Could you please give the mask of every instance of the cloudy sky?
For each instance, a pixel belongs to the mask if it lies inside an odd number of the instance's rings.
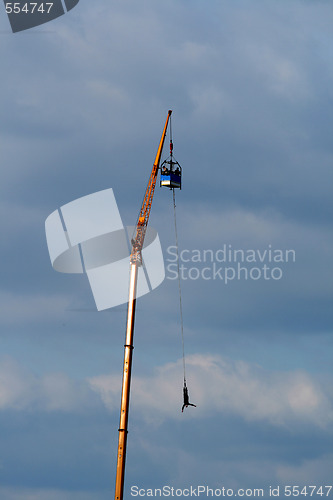
[[[331,0],[197,0],[142,1],[82,0],[73,10],[49,24],[18,34],[11,33],[4,7],[0,6],[1,101],[0,110],[1,189],[0,390],[0,498],[6,500],[105,500],[113,497],[126,306],[97,313],[86,276],[56,273],[51,266],[45,239],[44,221],[53,210],[75,199],[112,186],[124,225],[135,223],[168,109],[173,109],[174,155],[183,167],[183,190],[177,194],[179,245],[184,252],[182,286],[187,378],[191,398],[198,406],[182,412],[182,367],[177,285],[170,267],[174,242],[172,199],[170,190],[157,188],[150,223],[159,233],[166,263],[166,278],[157,290],[138,300],[126,477],[126,499],[133,484],[145,489],[168,485],[178,489],[206,485],[212,488],[263,488],[268,499],[269,486],[332,484],[333,457],[332,278],[332,197],[333,5]],[[223,248],[279,252],[294,250],[295,259],[264,263],[278,274],[251,278],[264,262],[245,262],[243,274],[237,276],[237,262],[220,262]],[[235,268],[235,278],[225,283],[225,266]],[[206,249],[214,255],[213,261],[198,261]]]

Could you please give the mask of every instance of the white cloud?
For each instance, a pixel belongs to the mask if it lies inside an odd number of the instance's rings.
[[[24,410],[33,411],[62,411],[69,412],[82,411],[93,406],[96,402],[96,398],[94,394],[86,383],[72,380],[66,375],[62,373],[50,373],[39,377],[28,371],[23,369],[16,361],[9,357],[0,360],[0,410],[8,410],[8,409],[20,411]]]
[[[29,406],[31,401],[34,397],[35,378],[29,374],[23,374],[19,367],[19,365],[11,359],[7,358],[1,362],[0,367],[0,409],[16,409],[18,410],[23,408]]]
[[[329,477],[332,477],[333,463],[333,454],[322,456],[317,458],[304,460],[299,465],[279,465],[277,468],[277,476],[281,484],[317,485],[318,489],[320,485],[326,485]],[[324,489],[324,497],[328,491]]]
[[[331,396],[324,385],[304,371],[281,372],[264,370],[259,366],[241,361],[233,361],[217,355],[204,355],[198,354],[187,357],[188,384],[191,400],[198,405],[196,409],[188,408],[188,414],[194,418],[203,418],[210,412],[238,415],[248,421],[265,421],[277,426],[307,425],[329,429],[333,423],[333,406]],[[105,406],[112,412],[118,412],[121,380],[120,374],[102,375],[89,378],[84,381],[75,381],[63,373],[49,373],[39,377],[21,368],[17,362],[8,357],[0,361],[0,409],[39,411],[64,411],[68,412],[85,411],[96,403],[97,393]],[[143,418],[151,423],[158,424],[167,419],[181,417],[180,410],[182,402],[182,363],[180,359],[175,363],[169,363],[155,369],[154,374],[147,376],[134,376],[131,397],[133,406]]]
[[[244,362],[228,360],[216,355],[206,356],[197,354],[187,358],[189,388],[191,399],[198,405],[196,409],[187,410],[192,417],[203,418],[207,413],[216,412],[238,415],[249,421],[266,421],[274,425],[283,426],[307,424],[323,428],[333,425],[333,409],[332,402],[319,383],[305,372],[270,372]],[[152,376],[134,377],[132,396],[133,404],[146,420],[157,423],[166,418],[176,418],[180,416],[181,396],[182,364],[180,360],[176,363],[170,363],[156,369]],[[108,409],[114,410],[116,384],[113,376],[102,376],[89,379],[92,388],[99,392]]]
[[[116,375],[99,375],[101,376],[92,377],[87,380],[92,389],[97,392],[100,396],[104,404],[109,410],[113,411],[118,409],[119,405],[121,385],[121,377]]]
[[[191,86],[190,96],[193,106],[193,119],[199,121],[203,120],[203,122],[216,119],[221,119],[222,113],[230,109],[231,105],[230,98],[223,89],[211,83],[207,83],[201,85],[195,84]]]
[[[204,419],[208,415],[222,416],[235,415],[251,422],[265,422],[278,427],[282,426],[298,431],[304,424],[309,428],[331,428],[333,421],[332,401],[321,384],[305,372],[281,372],[265,370],[258,366],[240,361],[232,361],[221,356],[196,354],[188,357],[187,362],[188,385],[191,399],[198,407],[186,409],[186,419]],[[50,373],[39,377],[23,369],[11,357],[0,361],[0,410],[10,409],[20,411],[57,411],[76,412],[95,407],[99,397],[110,411],[118,413],[121,377],[117,374],[96,376],[81,382],[74,381],[62,373]],[[182,361],[178,361],[156,368],[153,374],[144,376],[134,376],[131,397],[133,410],[138,417],[155,426],[166,420],[184,418],[180,411],[181,403]],[[329,476],[329,466],[332,462],[332,457],[321,457],[320,459],[308,460],[297,466],[271,464],[264,470],[282,483],[292,480],[305,481],[307,477],[322,477],[325,482]],[[176,475],[177,466],[169,468],[174,480],[179,482],[186,476],[190,482],[194,468],[202,470],[201,461],[184,451],[157,448],[143,440],[141,444],[150,456],[156,452],[164,464],[171,452],[182,471],[182,478]],[[73,492],[71,497],[65,491],[0,489],[0,497],[9,500],[30,500],[91,499]],[[260,461],[254,465],[239,462],[236,469],[216,459],[211,465],[214,474],[208,474],[212,481],[217,477],[219,470],[228,470],[228,476],[233,486],[244,486],[238,482],[240,477],[252,477],[251,468],[263,470],[266,465]]]
[[[253,44],[249,44],[246,49],[248,57],[252,64],[256,69],[259,75],[262,75],[269,90],[287,99],[295,100],[308,99],[311,95],[306,75],[304,72],[299,59],[293,55],[283,53],[283,50],[277,50],[272,47]]]

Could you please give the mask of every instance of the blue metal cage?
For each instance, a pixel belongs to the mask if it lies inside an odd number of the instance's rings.
[[[180,166],[177,162],[171,160],[169,161],[164,161],[161,167],[160,186],[162,187],[177,188],[181,189],[181,184],[182,170]]]

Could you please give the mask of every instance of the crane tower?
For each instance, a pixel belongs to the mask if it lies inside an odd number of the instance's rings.
[[[161,156],[169,122],[172,112],[173,111],[169,110],[156,155],[138,218],[134,236],[132,240],[132,246],[130,260],[130,276],[127,318],[124,352],[123,374],[121,398],[120,419],[118,442],[117,463],[115,495],[115,500],[123,500],[125,467],[128,426],[129,405],[132,361],[133,349],[134,349],[133,342],[138,274],[138,270],[142,263],[142,251],[154,194]],[[181,188],[181,169],[179,164],[172,159],[172,140],[170,140],[170,160],[163,163],[164,169],[161,174],[161,180],[160,185],[172,189],[177,188]]]

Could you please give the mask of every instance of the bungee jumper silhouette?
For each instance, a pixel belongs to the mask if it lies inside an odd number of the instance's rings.
[[[185,407],[186,409],[189,405],[190,406],[196,407],[196,405],[189,402],[189,397],[188,390],[186,384],[186,380],[184,380],[183,395],[183,400],[182,413],[184,410]]]

